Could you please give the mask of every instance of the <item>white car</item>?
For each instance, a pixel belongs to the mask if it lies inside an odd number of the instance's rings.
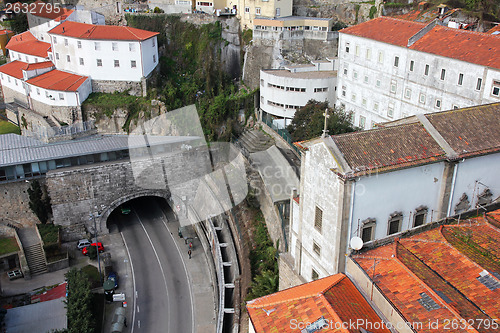
[[[91,242],[87,239],[82,239],[77,242],[77,247],[80,251],[81,250],[86,247],[91,245]]]

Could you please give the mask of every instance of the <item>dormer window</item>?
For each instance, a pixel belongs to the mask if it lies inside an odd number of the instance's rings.
[[[402,212],[396,212],[392,214],[391,214],[389,219],[388,222],[388,235],[390,235],[398,233],[401,231],[403,216]]]
[[[374,238],[375,233],[376,219],[372,218],[368,218],[362,222],[361,233],[361,238],[363,241],[363,243],[365,243],[373,240]]]

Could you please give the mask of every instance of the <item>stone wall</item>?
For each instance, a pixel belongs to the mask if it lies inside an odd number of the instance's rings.
[[[293,15],[301,16],[322,17],[334,18],[335,20],[343,22],[350,25],[360,23],[369,20],[369,15],[370,9],[373,5],[364,1],[360,0],[349,1],[341,0],[311,1],[312,0],[294,0],[293,5]],[[381,2],[383,1],[376,0],[375,5],[379,10],[378,11],[380,14]]]
[[[92,92],[113,93],[116,91],[121,92],[128,90],[130,95],[139,96],[143,96],[143,86],[142,82],[125,81],[105,80],[92,80]]]
[[[22,93],[16,91],[5,86],[2,86],[3,95],[5,104],[6,103],[10,103],[15,102],[21,105],[26,106],[28,105],[28,103],[26,95]]]
[[[82,120],[82,112],[80,106],[54,106],[50,105],[31,99],[32,105],[33,110],[43,116],[52,116],[60,122],[68,124],[72,124]]]
[[[15,222],[19,223],[24,227],[33,227],[38,222],[37,218],[29,208],[29,198],[27,190],[31,185],[23,180],[18,181],[10,182],[0,184],[0,202],[1,204],[0,219],[3,219],[6,223],[12,220]],[[44,179],[39,179],[40,183],[44,183]]]

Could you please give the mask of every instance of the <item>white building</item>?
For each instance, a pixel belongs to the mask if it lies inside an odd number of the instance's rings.
[[[345,105],[346,109],[354,111],[354,124],[363,128],[370,128],[376,123],[397,119],[412,115],[496,102],[500,101],[500,36],[450,28],[438,25],[434,22],[429,25],[387,17],[381,17],[341,30],[339,34],[339,70],[337,96],[337,105]]]
[[[306,105],[309,100],[313,99],[321,102],[326,101],[332,105],[335,103],[335,96],[336,79],[337,73],[334,69],[334,60],[330,61],[317,61],[309,65],[293,65],[285,66],[285,69],[269,69],[260,71],[260,106],[262,113],[261,118],[271,116],[274,122],[282,126],[288,125],[293,118],[296,110]]]
[[[63,70],[82,75],[90,76],[94,80],[133,81],[139,81],[151,73],[158,63],[157,33],[123,26],[111,26],[95,25],[66,21],[49,31],[52,48],[52,59],[57,68]]]
[[[230,8],[237,7],[237,16],[240,21],[241,29],[252,29],[254,26],[254,19],[259,17],[270,18],[276,18],[290,16],[292,15],[293,0],[272,0],[266,1],[244,0],[228,0],[226,6]]]
[[[29,63],[43,62],[49,59],[49,56],[48,56],[51,45],[49,43],[41,41],[34,37],[30,31],[26,31],[26,32],[13,36],[9,41],[6,46],[9,51],[9,56],[11,61],[17,60]]]
[[[56,6],[40,1],[35,1],[36,7],[30,8],[27,13],[28,24],[31,33],[40,41],[50,42],[47,32],[54,27],[67,19],[74,14],[75,10],[61,7],[59,2]]]
[[[300,196],[291,201],[291,219],[289,257],[290,269],[282,272],[293,271],[303,282],[344,271],[346,254],[350,251],[349,240],[356,236],[361,237],[367,246],[383,238],[396,237],[402,233],[434,221],[498,201],[500,197],[500,179],[498,175],[500,156],[500,103],[492,104],[410,117],[388,127],[315,139],[301,144],[304,150],[301,162]],[[288,280],[281,276],[279,281]]]

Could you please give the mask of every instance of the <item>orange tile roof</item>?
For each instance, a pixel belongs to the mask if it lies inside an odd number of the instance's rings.
[[[500,288],[489,288],[479,280],[482,275],[487,275],[489,280],[500,282],[500,230],[488,222],[490,216],[463,221],[459,224],[441,226],[397,241],[391,244],[368,250],[358,255],[354,255],[353,259],[365,270],[366,274],[375,281],[376,285],[404,316],[407,321],[424,323],[418,332],[434,332],[428,324],[437,320],[442,324],[445,320],[468,321],[475,327],[467,330],[459,327],[453,332],[498,332],[490,327],[479,325],[480,320],[489,321],[500,318]],[[434,305],[432,309],[425,308],[423,304]],[[491,214],[497,217],[500,210]],[[425,299],[430,300],[426,304]]]
[[[2,29],[1,31],[0,29],[0,34],[9,34],[14,33],[13,31],[6,29]]]
[[[10,62],[0,66],[0,72],[18,79],[23,79],[23,75],[22,70],[26,67],[27,63],[16,60],[11,62]]]
[[[494,34],[496,32],[498,35],[500,32],[500,24],[497,24],[496,26],[486,32],[486,33],[490,34]]]
[[[51,90],[62,91],[75,91],[89,78],[87,77],[69,73],[58,70],[53,70],[35,77],[28,80],[27,83],[31,84],[38,87]]]
[[[154,32],[123,26],[95,25],[69,21],[65,21],[48,32],[52,34],[60,35],[84,39],[107,40],[146,40],[159,34],[158,32]]]
[[[500,69],[500,36],[489,34],[450,28],[437,25],[428,32],[411,46],[410,49],[424,52],[468,62]],[[425,24],[388,17],[380,17],[375,19],[350,27],[341,30],[340,32],[371,39],[403,47],[407,47],[409,38],[425,27]]]
[[[50,61],[43,61],[45,62],[31,63],[28,64],[22,69],[27,70],[33,70],[37,69],[44,68],[54,67],[54,64]]]
[[[57,21],[65,20],[70,14],[74,12],[74,10],[58,6],[58,7],[49,6],[45,3],[41,1],[35,1],[36,7],[29,7],[29,12],[35,16],[40,17],[46,18]]]
[[[44,58],[48,57],[48,52],[51,46],[50,43],[43,42],[36,39],[28,30],[26,32],[13,36],[7,44],[6,48],[13,51]]]
[[[361,327],[366,329],[366,325],[360,325],[353,329],[342,327],[342,323],[347,323],[361,321],[365,323],[371,323],[375,327],[374,323],[382,323],[381,319],[370,306],[353,284],[344,274],[338,274],[291,288],[247,302],[247,309],[256,332],[299,332],[298,326],[316,322],[321,318],[325,319],[329,329],[328,332],[360,332]],[[382,325],[379,329],[373,328],[369,330],[374,333],[383,332],[391,332]]]

